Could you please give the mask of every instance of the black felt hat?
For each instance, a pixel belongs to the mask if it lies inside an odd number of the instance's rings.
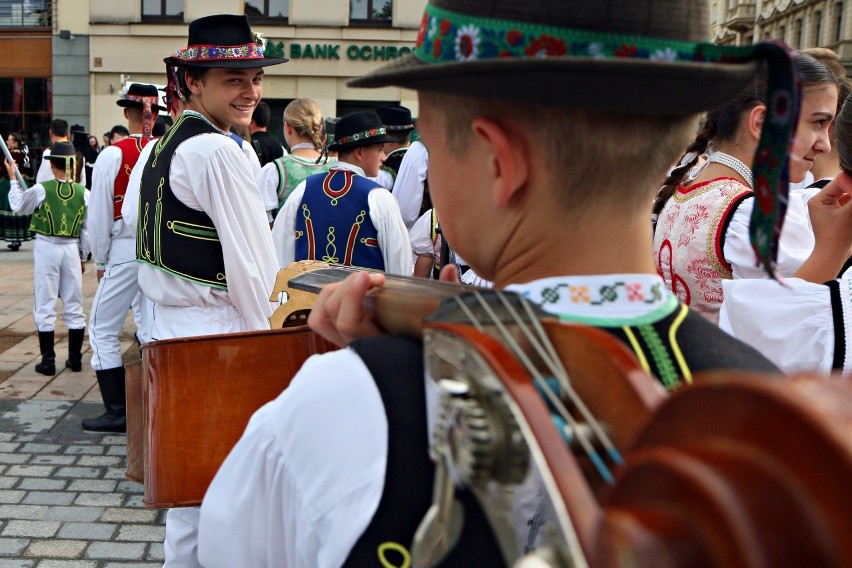
[[[334,126],[334,142],[327,147],[331,151],[337,151],[364,146],[395,141],[389,137],[380,117],[375,112],[356,112],[343,117]]]
[[[69,132],[73,135],[74,134],[83,134],[88,135],[88,132],[86,131],[84,126],[78,124],[74,124],[69,128]]]
[[[123,94],[116,104],[121,107],[127,107],[143,109],[146,97],[151,104],[151,108],[160,111],[167,111],[166,107],[159,105],[159,90],[153,85],[134,83],[128,87],[127,92]]]
[[[755,74],[759,66],[747,57],[734,58],[720,55],[717,46],[708,46],[709,8],[706,0],[531,0],[522,3],[515,0],[430,0],[421,24],[415,51],[347,84],[354,87],[379,87],[390,86],[476,97],[590,108],[642,114],[691,114],[720,106],[735,97]]]
[[[376,108],[376,112],[381,119],[386,129],[390,133],[400,133],[409,132],[414,129],[414,125],[410,109],[400,105],[387,105]]]
[[[272,58],[264,57],[266,39],[251,32],[247,16],[243,15],[220,14],[198,18],[189,25],[187,48],[179,50],[171,56],[164,59],[165,64],[172,66],[207,68],[250,68],[263,67],[288,62],[287,58]]]
[[[50,153],[47,159],[59,161],[64,163],[67,158],[74,157],[76,156],[76,150],[74,146],[71,142],[63,141],[53,143],[50,149]]]

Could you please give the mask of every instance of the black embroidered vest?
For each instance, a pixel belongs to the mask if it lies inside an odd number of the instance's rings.
[[[194,136],[220,132],[205,120],[190,114],[183,114],[165,136],[158,142],[145,166],[141,181],[137,235],[137,261],[144,262],[184,279],[214,288],[227,289],[223,255],[220,241],[212,221],[206,213],[188,207],[175,197],[171,189],[169,176],[172,157],[180,144]]]

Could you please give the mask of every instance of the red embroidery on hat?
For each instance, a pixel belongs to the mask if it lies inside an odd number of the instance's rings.
[[[637,53],[638,49],[636,45],[621,44],[623,45],[614,51],[614,54],[619,57],[635,57]]]
[[[548,35],[541,35],[540,37],[532,40],[525,50],[525,53],[530,56],[540,56],[544,55],[551,56],[565,55],[568,51],[564,41]]]

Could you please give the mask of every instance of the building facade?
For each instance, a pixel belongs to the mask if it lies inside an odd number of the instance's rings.
[[[28,91],[37,92],[29,83],[30,75],[39,77],[47,101],[39,107],[47,122],[34,123],[32,118],[1,121],[0,132],[15,130],[34,131],[34,147],[44,146],[50,115],[80,124],[99,138],[115,124],[124,124],[122,109],[115,104],[123,87],[132,82],[165,85],[166,79],[163,58],[186,46],[188,23],[200,17],[218,13],[247,14],[255,31],[263,33],[268,42],[268,51],[290,58],[289,63],[265,69],[264,100],[272,107],[271,133],[282,138],[282,109],[294,98],[307,97],[316,100],[326,116],[338,116],[392,102],[409,106],[416,113],[416,93],[395,88],[368,90],[347,88],[346,81],[410,52],[414,46],[426,0],[42,0],[47,16],[30,15],[32,0],[0,0],[0,84],[0,122],[6,108],[17,117],[23,105],[4,100],[20,82]],[[16,12],[37,25],[11,31],[17,39],[5,45],[4,24],[12,21],[11,12],[4,23],[3,8],[14,4]],[[35,55],[24,61],[4,55],[24,52]],[[25,69],[3,67],[11,63],[31,66]],[[40,41],[38,50],[24,42]]]
[[[745,45],[768,39],[777,39],[796,49],[804,49],[814,47],[827,47],[838,53],[847,69],[852,68],[852,13],[852,5],[847,7],[845,0],[713,0],[711,4],[713,27],[713,38],[716,43],[732,45]]]

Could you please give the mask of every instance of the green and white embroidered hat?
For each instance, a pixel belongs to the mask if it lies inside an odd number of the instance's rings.
[[[707,0],[529,0],[431,0],[427,6],[414,52],[348,83],[355,88],[394,86],[468,96],[592,108],[642,114],[691,114],[714,108],[732,99],[753,77],[758,67],[749,48],[724,48],[707,42],[710,32]]]

